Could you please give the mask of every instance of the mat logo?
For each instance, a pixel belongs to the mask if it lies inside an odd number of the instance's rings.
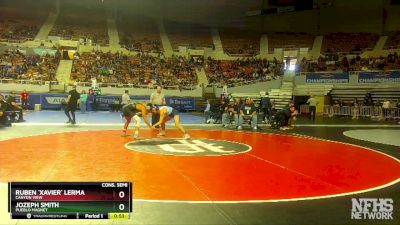
[[[132,150],[150,153],[159,154],[171,155],[200,156],[212,156],[225,155],[236,154],[246,152],[251,150],[251,147],[245,144],[238,143],[221,140],[199,139],[184,140],[182,139],[151,139],[147,140],[143,140],[132,142],[126,144],[126,148]]]
[[[360,219],[381,220],[393,220],[393,199],[389,198],[361,198],[357,199],[352,197],[352,208],[351,219],[362,220]]]

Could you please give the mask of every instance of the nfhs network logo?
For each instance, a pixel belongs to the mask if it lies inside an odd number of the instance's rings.
[[[352,208],[351,219],[362,220],[360,219],[381,220],[393,220],[393,199],[389,198],[361,198],[357,199],[352,197]]]

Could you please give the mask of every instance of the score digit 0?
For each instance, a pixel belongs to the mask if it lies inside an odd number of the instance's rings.
[[[122,191],[120,191],[119,194],[119,196],[121,199],[125,197],[125,193]]]

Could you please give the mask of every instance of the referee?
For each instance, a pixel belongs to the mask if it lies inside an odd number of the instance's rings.
[[[162,88],[159,84],[158,86],[157,84],[156,91],[151,94],[150,99],[150,103],[154,106],[161,106],[166,105],[165,96],[163,92],[162,94]],[[153,125],[159,122],[160,116],[159,114],[153,113],[152,114],[152,125]]]
[[[75,113],[77,106],[80,102],[80,94],[77,92],[76,87],[77,86],[73,86],[73,89],[70,91],[66,101],[65,115],[68,117],[68,121],[66,123],[76,124]]]
[[[309,104],[309,109],[310,113],[309,116],[309,120],[313,119],[312,120],[314,121],[315,120],[316,112],[316,108],[319,102],[318,103],[318,99],[317,101],[314,96],[310,96],[310,97],[307,102],[308,106]]]

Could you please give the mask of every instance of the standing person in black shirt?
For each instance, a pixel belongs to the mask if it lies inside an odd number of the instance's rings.
[[[76,87],[77,86],[73,86],[73,89],[69,92],[69,96],[67,97],[66,104],[65,113],[69,120],[66,123],[76,124],[75,115],[76,108],[80,101],[80,94],[77,92]],[[71,117],[72,115],[72,119]]]
[[[263,114],[263,122],[266,123],[270,120],[270,118],[272,115],[272,105],[269,96],[265,95],[262,95],[260,104]]]
[[[242,127],[239,127],[240,123],[239,117],[240,115],[240,110],[242,106],[241,100],[239,98],[235,98],[233,108],[233,114],[235,122],[235,126],[239,129],[242,129]]]

